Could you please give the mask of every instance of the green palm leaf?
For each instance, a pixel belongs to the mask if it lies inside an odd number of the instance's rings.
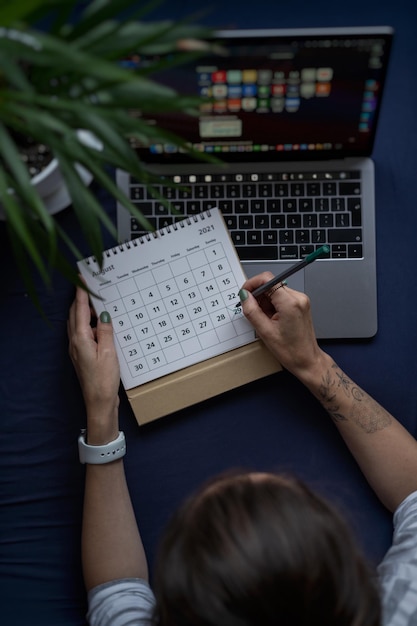
[[[145,145],[161,141],[188,149],[182,139],[160,128],[149,125],[139,116],[131,115],[134,109],[143,113],[181,111],[194,116],[198,111],[201,99],[180,94],[153,79],[155,73],[194,59],[202,52],[182,52],[177,44],[180,39],[206,38],[209,34],[208,29],[182,21],[140,21],[158,2],[143,5],[135,0],[94,0],[86,4],[73,0],[20,0],[0,5],[0,200],[16,260],[29,294],[39,308],[39,301],[33,281],[33,270],[37,271],[46,285],[51,285],[51,272],[56,269],[74,284],[79,284],[78,273],[61,249],[62,245],[75,258],[81,258],[81,252],[69,236],[48,213],[21,159],[21,149],[16,138],[20,134],[47,145],[58,162],[81,230],[90,253],[100,260],[103,246],[103,228],[115,239],[117,234],[113,223],[80,174],[81,165],[90,171],[99,185],[137,217],[144,229],[151,229],[150,223],[118,188],[111,173],[120,167],[148,185],[150,192],[169,207],[169,202],[160,196],[157,178],[148,173],[129,143],[133,139]],[[146,68],[134,70],[119,62],[133,51],[143,54],[156,53],[161,56]],[[79,131],[83,129],[90,131],[102,146],[99,150],[82,142]],[[196,159],[215,160],[205,154],[195,153]]]

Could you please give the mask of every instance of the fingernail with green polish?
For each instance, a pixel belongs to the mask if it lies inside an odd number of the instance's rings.
[[[243,302],[248,298],[249,294],[247,290],[243,289],[242,288],[239,292],[239,296],[240,302]]]
[[[111,322],[111,318],[109,313],[107,311],[103,311],[100,315],[100,321],[104,323],[109,323]]]

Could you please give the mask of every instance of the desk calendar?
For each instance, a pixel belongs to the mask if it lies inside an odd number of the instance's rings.
[[[246,278],[222,217],[218,209],[211,209],[196,216],[185,219],[171,226],[108,250],[104,254],[101,268],[94,258],[85,259],[77,264],[89,288],[97,297],[91,297],[98,316],[105,309],[111,314],[123,385],[127,390],[255,341],[255,332],[239,308],[235,308],[238,292]]]

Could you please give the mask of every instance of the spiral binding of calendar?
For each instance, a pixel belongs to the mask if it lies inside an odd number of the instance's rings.
[[[210,208],[204,212],[196,215],[187,216],[182,220],[166,226],[154,232],[149,232],[144,235],[117,245],[108,249],[103,252],[103,255],[110,259],[112,255],[125,252],[133,247],[137,247],[159,237],[163,237],[173,231],[176,231],[190,225],[199,221],[199,220],[204,221],[206,216],[211,217]],[[92,256],[84,260],[89,265],[92,263],[99,264],[96,257]]]

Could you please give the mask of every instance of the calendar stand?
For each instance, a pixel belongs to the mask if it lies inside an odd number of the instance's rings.
[[[165,376],[127,391],[127,396],[137,421],[140,426],[165,416],[253,381],[280,371],[283,369],[262,342],[259,340],[255,342]]]

